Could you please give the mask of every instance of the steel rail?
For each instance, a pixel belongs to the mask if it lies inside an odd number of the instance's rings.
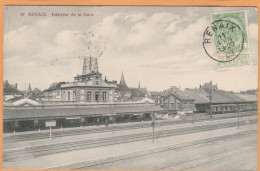
[[[144,132],[146,133],[128,134],[130,135],[117,136],[88,140],[74,141],[74,142],[43,145],[38,146],[30,147],[23,149],[11,151],[3,151],[3,161],[16,161],[34,158],[49,155],[66,152],[92,148],[112,145],[124,143],[127,143],[139,141],[151,139],[151,132]],[[173,129],[158,131],[160,138],[179,135],[213,130],[226,128],[233,127],[237,127],[237,122],[227,122],[229,123],[224,123],[211,125],[207,125],[191,127],[185,128]],[[241,126],[244,125],[254,124],[257,123],[257,119],[251,119],[253,120],[241,121]]]

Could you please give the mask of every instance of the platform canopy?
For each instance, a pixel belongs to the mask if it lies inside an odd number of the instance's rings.
[[[21,120],[45,119],[54,119],[70,117],[75,117],[79,116],[80,117],[97,116],[111,114],[118,114],[122,115],[123,114],[146,113],[157,112],[162,112],[167,110],[153,104],[107,104],[105,105],[90,105],[59,106],[37,107],[4,107],[3,118],[4,121]]]

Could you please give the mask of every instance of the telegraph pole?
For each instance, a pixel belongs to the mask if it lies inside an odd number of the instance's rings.
[[[211,82],[210,89],[210,117],[212,117],[212,84]]]
[[[50,129],[49,136],[50,134],[50,139],[52,139],[51,128],[51,127],[50,125]]]
[[[239,124],[240,111],[239,106],[239,105],[237,106],[238,114],[238,130],[240,125]]]
[[[154,142],[154,133],[155,121],[154,112],[153,114],[152,121],[153,133],[153,144]]]
[[[213,92],[212,87],[212,81],[210,81],[210,88],[209,86],[210,90],[209,100],[210,102],[210,117],[212,117],[212,90]]]
[[[16,133],[15,126],[15,121],[13,121],[13,126],[14,130],[13,133],[15,134]]]

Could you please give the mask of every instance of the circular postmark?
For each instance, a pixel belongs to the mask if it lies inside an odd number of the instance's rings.
[[[226,20],[217,20],[210,24],[212,25],[207,27],[203,35],[203,47],[207,55],[214,60],[220,62],[229,62],[233,60],[239,56],[242,51],[244,47],[244,38],[243,33],[240,27],[236,23]]]

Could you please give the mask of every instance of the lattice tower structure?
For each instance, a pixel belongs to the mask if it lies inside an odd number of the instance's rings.
[[[82,74],[83,75],[89,74],[91,73],[95,73],[99,72],[98,69],[98,58],[89,56],[88,57],[84,57],[83,65]]]

